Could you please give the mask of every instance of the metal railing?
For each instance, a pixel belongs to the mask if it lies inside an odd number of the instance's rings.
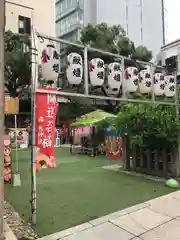
[[[133,61],[131,58],[127,57],[117,54],[98,49],[90,47],[77,43],[72,42],[62,39],[57,38],[42,34],[37,33],[37,37],[42,40],[49,40],[49,41],[62,44],[80,49],[83,53],[84,67],[83,69],[84,73],[83,75],[84,79],[84,86],[85,92],[84,94],[78,93],[74,93],[61,90],[62,91],[54,91],[52,92],[48,90],[36,89],[36,92],[54,94],[67,97],[78,97],[96,99],[107,100],[123,102],[146,103],[155,103],[169,105],[175,105],[175,100],[174,102],[166,101],[156,101],[154,93],[154,88],[153,73],[155,68],[162,69],[160,70],[165,71],[163,66],[158,65],[151,62],[139,61],[140,60]],[[89,72],[88,74],[89,69],[88,54],[91,52],[98,53],[98,54],[111,57],[121,62],[122,74],[122,83],[123,95],[121,98],[117,97],[108,96],[90,95],[89,92],[89,85],[88,78]],[[136,65],[139,64],[139,65],[143,65],[147,67],[149,67],[152,81],[152,92],[151,94],[152,98],[150,99],[131,99],[127,97],[126,91],[124,85],[124,81],[125,61],[130,61]]]

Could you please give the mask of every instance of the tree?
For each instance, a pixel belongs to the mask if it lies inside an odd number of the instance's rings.
[[[148,62],[152,59],[152,51],[149,51],[147,48],[147,47],[141,45],[137,47],[136,50],[136,58],[143,61]]]
[[[136,53],[135,59],[146,61],[147,61],[151,60],[152,56],[152,52],[150,51],[145,47],[144,46],[140,46],[135,49],[134,50],[134,45],[132,41],[127,36],[125,31],[121,25],[118,25],[108,26],[107,23],[102,23],[95,26],[91,25],[93,24],[88,24],[81,32],[81,43],[85,45],[104,50],[110,52],[122,55],[127,57]]]
[[[20,95],[23,91],[23,90],[29,86],[31,78],[31,61],[29,49],[30,43],[28,36],[22,36],[15,34],[14,35],[11,31],[7,31],[5,34],[5,89],[11,97],[16,97]],[[26,47],[26,52],[25,50]]]
[[[124,30],[121,25],[116,25],[109,27],[106,23],[102,23],[95,26],[91,24],[89,24],[82,30],[81,35],[81,42],[85,45],[86,45],[104,50],[109,52],[123,54],[127,57],[132,51],[131,47],[131,43],[127,36],[126,37],[126,33]]]
[[[174,106],[170,106],[155,104],[133,104],[127,103],[129,104],[122,105],[119,112],[118,116],[115,122],[116,129],[121,131],[122,135],[127,134],[134,142],[140,146],[143,146],[157,149],[158,148],[168,147],[170,148],[177,145],[178,136],[180,132],[180,126],[177,120],[176,115],[176,110]]]

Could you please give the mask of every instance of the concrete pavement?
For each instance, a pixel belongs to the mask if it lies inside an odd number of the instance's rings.
[[[180,191],[172,193],[128,208],[108,215],[75,227],[38,239],[41,240],[111,240],[109,239],[118,240],[131,240],[129,239],[138,240],[180,240]]]

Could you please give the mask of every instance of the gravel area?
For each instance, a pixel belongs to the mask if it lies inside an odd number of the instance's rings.
[[[17,238],[19,240],[30,240],[37,239],[38,237],[35,233],[31,227],[31,225],[25,222],[20,216],[8,202],[4,201],[5,213],[4,219],[5,218],[7,223]]]

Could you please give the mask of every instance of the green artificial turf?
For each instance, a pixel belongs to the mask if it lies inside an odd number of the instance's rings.
[[[56,148],[57,164],[57,169],[44,169],[37,173],[37,224],[35,228],[36,232],[41,236],[45,235],[65,229],[105,215],[115,211],[120,210],[170,192],[171,190],[165,187],[163,183],[151,181],[141,177],[132,176],[109,170],[103,169],[100,167],[116,163],[122,160],[113,160],[103,157],[91,158],[87,156],[77,155],[71,155],[68,149],[62,148]],[[30,196],[31,192],[30,159],[30,152],[27,150],[19,150],[19,170],[22,182],[22,187],[13,187],[7,184],[5,187],[5,199],[11,203],[24,219],[28,221],[30,217]]]

